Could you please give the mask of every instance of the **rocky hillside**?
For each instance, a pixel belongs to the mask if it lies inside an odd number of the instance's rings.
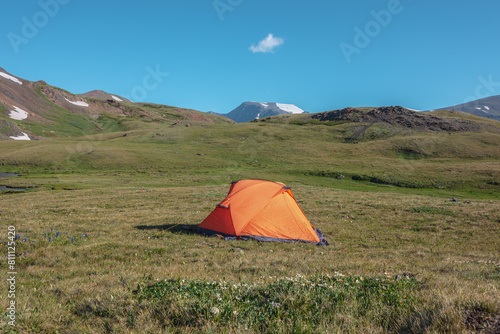
[[[289,115],[275,116],[257,120],[253,122],[284,123],[300,125],[317,125],[336,126],[336,132],[341,133],[342,138],[347,142],[357,142],[388,138],[398,135],[406,135],[418,132],[478,132],[485,131],[500,134],[500,122],[455,111],[438,111],[427,113],[417,112],[398,106],[375,108],[348,108],[307,115]]]
[[[399,106],[374,108],[367,111],[354,108],[348,108],[320,113],[311,115],[311,119],[319,120],[323,122],[328,121],[366,123],[370,124],[379,123],[386,124],[391,126],[419,131],[445,131],[449,132],[456,131],[471,131],[475,132],[479,131],[484,127],[482,124],[470,121],[450,118],[437,117],[430,114],[412,111]]]
[[[62,89],[49,85],[43,81],[32,82],[15,76],[0,67],[0,140],[26,140],[41,139],[46,137],[75,136],[121,130],[125,130],[131,126],[139,126],[137,122],[141,122],[146,125],[152,123],[163,123],[168,126],[173,125],[201,123],[210,124],[214,123],[233,122],[228,119],[220,116],[210,115],[198,111],[161,105],[142,103],[133,103],[124,98],[101,91],[95,91],[79,95],[74,94]],[[130,124],[136,120],[136,125]]]

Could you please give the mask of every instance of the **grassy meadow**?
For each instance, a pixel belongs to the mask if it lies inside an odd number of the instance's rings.
[[[7,226],[17,227],[17,327],[9,328],[5,312],[1,315],[0,331],[26,333],[459,333],[475,332],[494,333],[500,321],[500,170],[499,132],[457,133],[412,133],[381,138],[376,135],[361,143],[344,142],[351,130],[347,124],[330,125],[277,123],[222,124],[140,128],[131,126],[124,131],[74,138],[55,138],[34,142],[0,141],[0,171],[22,173],[20,177],[0,180],[2,185],[34,188],[23,192],[8,191],[0,192],[1,248],[6,258]],[[196,227],[227,194],[230,181],[252,177],[287,183],[313,226],[321,229],[331,245],[322,247],[301,243],[261,243],[254,241],[228,241],[200,236],[181,226]],[[7,296],[7,284],[2,284],[0,294]],[[1,270],[7,272],[6,260],[1,262]],[[8,300],[0,298],[3,311]]]

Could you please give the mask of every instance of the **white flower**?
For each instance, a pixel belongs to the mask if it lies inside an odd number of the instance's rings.
[[[238,311],[234,310],[236,311],[233,311],[233,315],[237,316],[238,315]]]
[[[220,312],[220,311],[217,307],[213,307],[210,309],[210,313],[211,313],[217,316]]]

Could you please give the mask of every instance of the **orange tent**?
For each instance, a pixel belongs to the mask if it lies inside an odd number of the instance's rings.
[[[205,235],[221,235],[228,239],[245,239],[252,238],[262,241],[274,241],[291,242],[296,241],[309,242],[323,245],[328,244],[319,230],[314,228],[301,210],[292,193],[290,188],[282,183],[260,180],[243,180],[232,183],[228,195],[198,227],[199,232]]]

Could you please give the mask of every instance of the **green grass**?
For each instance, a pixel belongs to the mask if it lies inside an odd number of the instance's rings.
[[[128,130],[125,119],[117,116],[103,114],[102,113],[97,120],[97,122],[100,126],[103,132],[117,132],[124,131]]]
[[[208,181],[221,174],[229,174],[236,178],[250,175],[279,174],[292,178],[298,175],[343,175],[352,180],[398,186],[402,188],[427,188],[436,190],[467,191],[475,190],[479,195],[498,192],[498,187],[494,182],[500,178],[498,159],[500,134],[490,133],[438,134],[434,133],[403,135],[356,144],[344,143],[336,126],[330,127],[316,127],[251,123],[239,125],[214,124],[207,127],[195,126],[188,128],[182,126],[164,127],[151,123],[152,129],[136,129],[128,121],[120,124],[119,119],[102,119],[105,128],[114,130],[128,128],[127,132],[102,133],[98,135],[79,138],[50,139],[39,142],[19,143],[0,142],[0,163],[4,168],[54,173],[69,172],[86,174],[98,170],[127,172],[131,170],[197,176]]]
[[[67,137],[77,137],[122,131],[139,130],[155,130],[162,126],[166,127],[180,123],[184,126],[208,122],[217,124],[226,123],[223,118],[187,109],[161,105],[147,104],[141,104],[126,102],[117,103],[117,102],[110,103],[105,100],[86,98],[91,103],[94,110],[108,110],[111,105],[117,113],[124,113],[119,116],[102,112],[97,119],[84,113],[74,113],[52,102],[42,91],[44,84],[35,84],[34,91],[47,102],[44,108],[45,112],[37,112],[41,117],[34,120],[16,121],[17,126],[22,129],[40,138]],[[0,127],[0,133],[5,136],[6,130]],[[51,87],[62,92],[69,93],[56,87]]]
[[[437,207],[421,206],[423,207],[420,207],[412,208],[412,212],[421,213],[437,214],[442,215],[448,215],[452,216],[454,215],[453,211]]]
[[[298,274],[292,277],[263,277],[257,282],[249,284],[239,282],[234,284],[223,281],[167,280],[153,283],[151,279],[140,282],[135,293],[140,304],[144,301],[151,302],[156,321],[166,327],[177,328],[181,330],[188,328],[226,327],[231,324],[235,331],[244,329],[254,332],[288,332],[292,331],[311,332],[329,329],[324,327],[325,321],[341,323],[346,315],[363,316],[370,319],[373,323],[386,331],[397,327],[399,322],[414,311],[415,302],[421,284],[409,276],[405,276],[397,280],[387,276],[372,278],[364,278],[360,276],[346,276],[340,273],[334,273],[307,278]]]
[[[499,122],[495,120],[482,117],[462,112],[457,111],[443,110],[435,110],[431,112],[428,113],[431,115],[442,117],[458,119],[464,120],[468,120],[489,125],[493,127],[499,128]]]
[[[72,332],[189,333],[364,333],[465,333],[475,330],[479,324],[492,327],[500,311],[500,260],[498,256],[500,209],[499,133],[411,133],[384,138],[383,129],[372,128],[378,138],[356,143],[345,143],[351,124],[326,126],[289,124],[278,120],[235,125],[217,123],[208,125],[192,120],[189,128],[164,114],[174,109],[145,105],[144,109],[153,115],[147,123],[135,116],[125,118],[110,116],[98,119],[100,133],[80,137],[54,138],[30,142],[0,141],[0,171],[21,173],[20,177],[0,180],[2,185],[35,188],[22,193],[0,192],[0,219],[21,235],[17,241],[18,299],[18,331],[38,333]],[[284,182],[291,187],[303,211],[315,227],[321,228],[331,245],[320,247],[302,243],[291,244],[227,241],[199,236],[179,227],[198,225],[226,195],[231,181],[248,178],[258,178]],[[0,233],[1,249],[6,252],[7,233]],[[0,321],[1,330],[6,329],[4,313]],[[1,285],[0,295],[6,296],[6,285]],[[77,129],[80,121],[69,119]],[[6,300],[2,297],[0,304],[5,310]],[[0,269],[7,272],[5,260]]]
[[[138,174],[125,179],[119,174],[102,173],[96,178],[84,175],[54,175],[53,184],[61,184],[55,190],[44,186],[24,193],[0,195],[1,208],[0,219],[15,227],[20,237],[17,244],[18,296],[18,322],[20,331],[46,333],[58,331],[93,332],[189,333],[222,332],[236,333],[248,328],[249,332],[288,333],[299,327],[303,333],[322,332],[400,332],[411,329],[417,332],[467,332],[469,312],[489,323],[499,311],[500,263],[497,250],[498,241],[499,200],[461,200],[457,203],[437,197],[387,192],[342,190],[321,186],[287,182],[312,225],[323,230],[331,245],[322,247],[301,243],[293,244],[228,241],[188,233],[180,225],[197,226],[227,193],[228,184],[173,187],[175,176],[169,181]],[[80,189],[63,186],[66,181],[78,179],[87,184]],[[5,245],[7,235],[3,232],[0,242]],[[21,177],[17,182],[28,182],[29,177]],[[4,284],[0,293],[6,293]]]
[[[347,122],[335,121],[328,121],[322,122],[316,119],[311,119],[306,121],[294,120],[290,121],[289,125],[290,124],[295,125],[319,125],[330,126],[334,126],[346,123]]]

